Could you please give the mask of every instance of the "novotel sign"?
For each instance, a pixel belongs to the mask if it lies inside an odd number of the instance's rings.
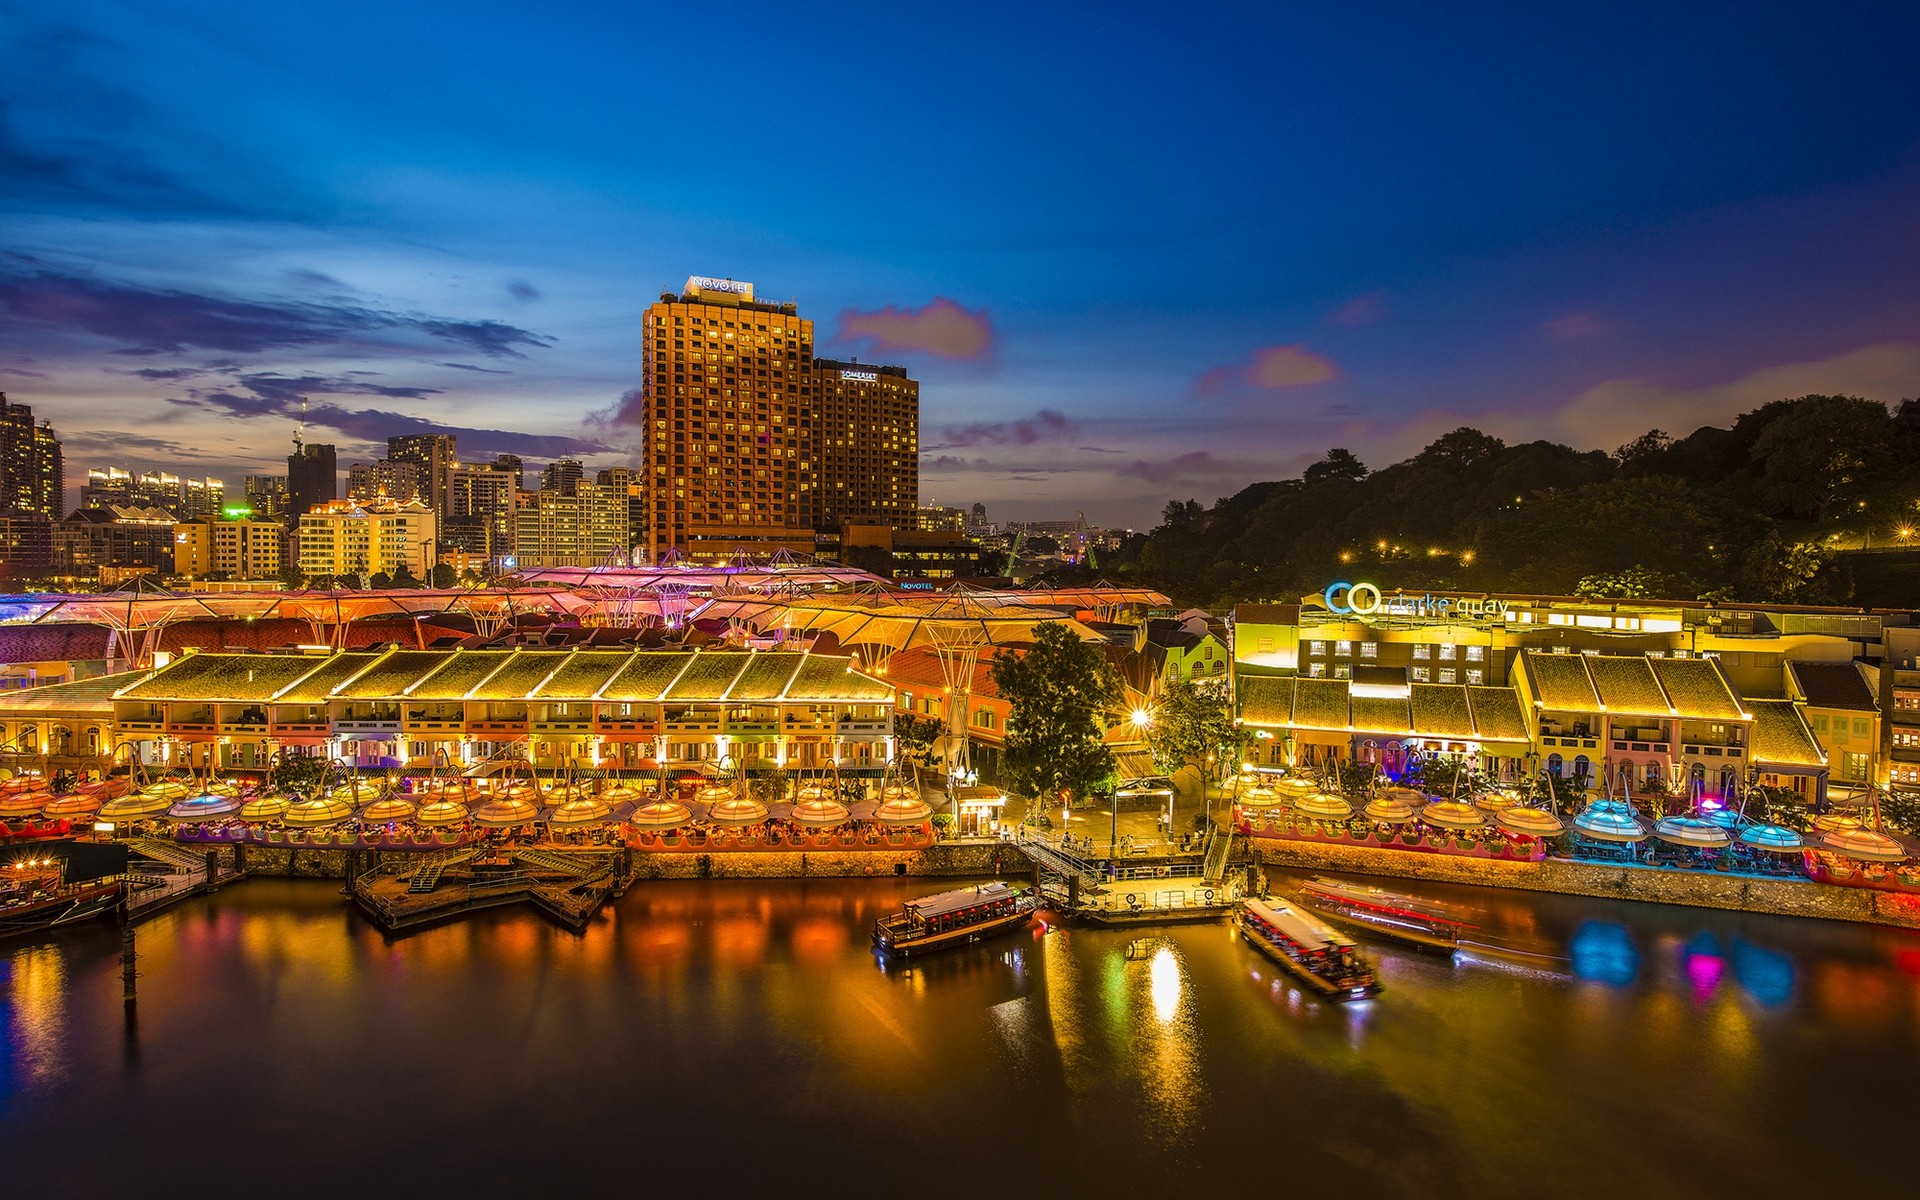
[[[1329,585],[1322,594],[1327,610],[1336,615],[1370,616],[1375,615],[1465,619],[1504,619],[1510,609],[1510,602],[1503,600],[1438,596],[1428,593],[1387,595],[1374,583],[1338,581]]]
[[[685,291],[690,293],[695,292],[715,292],[737,294],[751,299],[753,286],[750,282],[694,276],[688,279]]]

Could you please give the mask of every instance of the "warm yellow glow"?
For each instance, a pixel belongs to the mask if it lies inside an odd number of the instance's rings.
[[[1145,728],[1151,725],[1151,715],[1146,709],[1134,709],[1131,714],[1131,723],[1137,728]]]
[[[1155,954],[1150,963],[1150,994],[1156,1018],[1163,1024],[1173,1021],[1178,1012],[1182,988],[1179,963],[1171,947],[1162,946]]]

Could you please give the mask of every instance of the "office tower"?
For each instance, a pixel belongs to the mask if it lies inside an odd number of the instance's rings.
[[[403,504],[379,500],[365,505],[339,498],[319,504],[300,515],[298,529],[299,568],[308,576],[390,573],[403,564],[418,581],[426,582],[436,561],[437,524],[433,513],[417,500]]]
[[[189,577],[219,575],[228,579],[269,580],[277,579],[282,565],[285,530],[279,520],[240,518],[229,519],[203,518],[173,526],[173,573]]]
[[[289,505],[287,475],[246,475],[244,479],[244,499],[254,517],[261,519],[283,518]]]
[[[112,466],[104,468],[88,468],[87,481],[81,489],[78,507],[84,508],[117,505],[125,506],[133,502],[133,476],[127,469]]]
[[[541,479],[541,490],[557,492],[562,495],[572,496],[577,485],[584,479],[584,466],[579,460],[569,459],[561,459],[552,463],[543,471]]]
[[[391,461],[413,463],[418,469],[418,497],[438,516],[446,516],[446,473],[457,464],[457,437],[450,434],[418,434],[389,437],[387,458]]]
[[[164,471],[145,471],[135,478],[133,487],[131,505],[142,508],[158,508],[177,515],[182,501],[182,482],[180,476]]]
[[[908,377],[905,368],[816,359],[811,363],[816,413],[813,426],[812,479],[802,479],[802,513],[815,530],[836,530],[847,524],[880,525],[907,531],[916,526],[918,503],[918,383]]]
[[[35,423],[30,406],[8,402],[5,392],[0,392],[0,512],[35,513],[54,521],[64,514],[64,468],[61,445],[47,420]]]
[[[307,444],[296,437],[294,453],[288,457],[288,523],[297,528],[302,515],[316,505],[327,503],[337,499],[337,473],[335,447],[328,444]]]
[[[181,480],[181,490],[176,515],[183,520],[188,520],[219,515],[225,507],[225,486],[223,481],[209,477],[198,479],[189,478]]]
[[[43,513],[0,509],[0,579],[16,582],[45,575],[52,563],[54,521]]]
[[[693,276],[679,294],[667,293],[645,313],[641,412],[647,500],[645,526],[638,539],[640,552],[653,560],[671,551],[693,559],[718,560],[741,550],[762,554],[782,547],[811,553],[815,538],[802,513],[799,487],[812,464],[803,451],[812,434],[812,322],[798,317],[795,305],[756,302],[750,283]]]
[[[419,466],[413,461],[388,458],[369,463],[355,464],[349,468],[348,499],[364,502],[385,498],[400,502],[419,499],[425,502],[428,498]]]
[[[610,486],[580,481],[570,495],[555,489],[540,489],[516,515],[515,559],[518,567],[597,566],[613,554],[625,555],[629,548],[627,493]]]
[[[517,458],[503,455],[493,463],[457,464],[447,472],[447,515],[440,528],[442,540],[470,554],[496,559],[514,552],[516,520],[521,480],[521,464]]]
[[[646,495],[643,487],[644,475],[636,469],[627,467],[618,467],[599,470],[595,482],[601,486],[611,488],[615,493],[627,497],[628,528],[631,535],[643,528],[646,510]]]

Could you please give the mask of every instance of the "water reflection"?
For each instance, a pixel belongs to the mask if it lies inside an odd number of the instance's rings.
[[[1583,924],[1573,938],[1570,948],[1574,973],[1579,979],[1601,983],[1614,987],[1624,987],[1632,983],[1638,974],[1639,956],[1626,929],[1620,925],[1595,921]]]

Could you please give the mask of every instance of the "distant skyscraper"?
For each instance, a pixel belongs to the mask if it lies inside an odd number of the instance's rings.
[[[440,527],[441,539],[464,551],[496,559],[513,551],[516,531],[516,514],[521,486],[521,467],[519,459],[503,456],[493,464],[456,464],[447,474],[448,515]]]
[[[741,549],[762,553],[783,547],[811,552],[815,541],[801,506],[800,483],[812,467],[805,450],[811,438],[813,327],[792,305],[755,302],[751,283],[693,277],[679,294],[666,294],[646,311],[643,330],[642,429],[647,518],[637,537],[641,553],[655,559],[671,550],[695,559],[718,559]]]
[[[369,463],[355,464],[349,468],[348,498],[362,502],[371,501],[382,497],[401,502],[417,499],[426,500],[425,489],[418,464],[412,461],[388,458]]]
[[[288,459],[288,523],[297,527],[301,516],[315,505],[324,504],[337,499],[337,472],[335,446],[325,444],[308,444],[296,440],[296,450]]]
[[[457,463],[457,439],[455,435],[416,434],[389,437],[387,459],[397,462],[410,462],[418,468],[418,498],[439,516],[446,516],[446,475]]]
[[[556,492],[565,496],[574,496],[576,487],[584,479],[584,465],[577,459],[561,459],[550,464],[542,474],[541,490]]]
[[[85,508],[113,505],[127,506],[133,502],[134,477],[127,469],[109,466],[104,468],[89,468],[85,483],[81,490],[78,507]]]
[[[520,567],[596,566],[612,554],[625,554],[630,547],[626,495],[612,487],[582,481],[576,483],[572,494],[543,488],[516,515],[515,555]]]
[[[224,507],[226,498],[224,481],[210,477],[197,479],[189,478],[181,480],[181,489],[176,515],[183,520],[189,520],[220,515]]]
[[[287,475],[246,475],[244,479],[245,500],[256,518],[265,519],[282,518],[285,514],[289,504]]]
[[[818,530],[838,529],[847,523],[882,525],[906,531],[916,526],[918,503],[918,383],[908,377],[905,368],[816,359],[811,363],[815,404],[811,478],[802,477],[801,502],[806,521]]]
[[[61,446],[48,421],[34,422],[31,407],[8,402],[5,393],[0,391],[0,512],[34,513],[55,521],[64,514],[64,467]]]

